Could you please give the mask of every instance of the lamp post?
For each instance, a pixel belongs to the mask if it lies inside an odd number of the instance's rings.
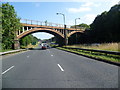
[[[75,21],[75,30],[76,28],[76,20],[81,18],[76,18]]]
[[[68,44],[67,35],[66,27],[65,22],[65,15],[62,13],[56,13],[57,15],[61,14],[59,15],[63,15],[64,27],[64,32],[65,40],[65,44],[66,46]]]
[[[76,18],[75,21],[75,29],[77,29],[76,26],[76,20],[81,18]],[[76,45],[77,43],[77,32],[76,34]]]
[[[63,15],[64,27],[65,25],[65,15],[61,13],[56,13],[57,15],[61,14],[59,15]]]

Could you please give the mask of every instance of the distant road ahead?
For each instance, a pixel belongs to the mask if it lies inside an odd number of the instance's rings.
[[[3,88],[117,88],[118,86],[118,66],[111,65],[103,62],[97,61],[81,56],[80,56],[63,51],[55,49],[49,49],[45,50],[33,50],[25,52],[24,52],[10,56],[4,56],[2,61],[3,65],[3,73],[2,71],[3,79]]]

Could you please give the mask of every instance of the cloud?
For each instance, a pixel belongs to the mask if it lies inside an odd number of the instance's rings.
[[[84,4],[80,6],[85,7],[89,7],[95,4],[92,2],[87,2]]]
[[[67,8],[67,11],[71,13],[75,13],[84,12],[91,11],[93,7],[98,7],[102,4],[98,3],[97,4],[93,2],[88,1],[90,2],[84,2],[84,4],[83,4],[78,8]]]
[[[102,2],[105,3],[103,2],[108,2],[108,3],[112,1],[113,2],[120,2],[117,0],[69,0],[69,3],[70,2],[95,2],[93,3],[97,2],[95,3]],[[63,0],[57,0],[60,1],[65,1]],[[67,1],[68,1],[68,0],[65,0]]]
[[[112,0],[108,3],[110,3],[109,6],[111,7],[119,3],[120,1],[113,0],[112,2]]]
[[[79,8],[70,8],[66,9],[69,11],[67,12],[76,13],[82,12],[91,11],[91,8],[87,7],[81,7]]]
[[[70,20],[70,19],[66,21],[67,25],[75,25],[75,21],[74,20]]]
[[[97,15],[98,14],[88,14],[84,15],[84,16],[79,19],[81,20],[77,20],[77,24],[76,22],[77,25],[83,23],[88,24],[88,25],[92,23]],[[75,25],[75,21],[76,20],[72,19],[73,20],[69,19],[66,21],[67,25]]]
[[[36,32],[38,33],[33,33],[32,35],[40,39],[45,40],[43,39],[48,39],[52,37],[54,37],[54,35],[48,33],[42,32]]]
[[[80,6],[84,7],[98,7],[102,4],[94,2],[92,2],[88,1],[90,2],[84,2],[86,3]]]
[[[87,24],[91,24],[94,20],[97,15],[95,14],[88,14],[84,16],[81,18],[81,20],[82,22]]]
[[[104,2],[117,1],[118,3],[118,0],[2,0],[2,2],[90,2],[88,1],[93,2]]]

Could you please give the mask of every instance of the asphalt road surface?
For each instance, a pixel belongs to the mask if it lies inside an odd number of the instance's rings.
[[[70,53],[56,49],[52,48],[51,49],[43,50],[33,50],[27,51],[13,55],[3,56],[2,63],[2,84],[3,88],[118,88],[118,66],[113,65],[98,61],[88,58]]]

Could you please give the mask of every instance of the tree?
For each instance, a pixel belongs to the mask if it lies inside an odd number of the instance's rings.
[[[14,8],[11,4],[10,6],[9,3],[2,3],[2,7],[1,6],[0,8],[2,8],[2,42],[3,49],[13,49],[14,47],[13,48],[14,41],[15,36],[16,38],[16,33],[18,29],[19,31],[21,27],[20,20],[19,18],[18,18]]]
[[[25,47],[30,44],[35,45],[36,45],[36,44],[38,41],[38,39],[32,35],[27,35],[29,36],[26,36],[20,39],[20,43],[21,47]]]
[[[76,24],[76,28],[83,28],[90,29],[90,26],[84,23],[81,24],[77,25]],[[75,28],[75,25],[74,25],[72,26],[71,27],[71,28]]]
[[[104,12],[100,15],[98,15],[90,26],[91,26],[91,33],[90,33],[92,37],[94,37],[92,41],[97,42],[118,42],[120,41],[120,37],[119,33],[120,35],[120,29],[119,31],[120,27],[120,13],[119,8],[120,10],[120,5],[116,5],[114,6],[109,10],[111,11],[106,12],[106,11]]]
[[[81,27],[88,29],[90,29],[90,26],[84,23],[83,23],[76,26]]]
[[[106,11],[105,11],[96,17],[92,24],[90,26],[90,30],[85,30],[84,33],[85,34],[83,34],[77,39],[78,41],[78,43],[100,43],[115,42],[120,42],[120,4],[116,4],[118,5],[115,5],[112,7],[111,8],[108,12]],[[75,44],[75,35],[71,35],[73,36],[69,38],[70,40],[68,41],[73,41],[69,44]],[[84,24],[80,24],[82,25],[79,25],[79,27],[86,27],[89,28],[89,25],[88,27]],[[76,26],[71,26],[74,27]]]

